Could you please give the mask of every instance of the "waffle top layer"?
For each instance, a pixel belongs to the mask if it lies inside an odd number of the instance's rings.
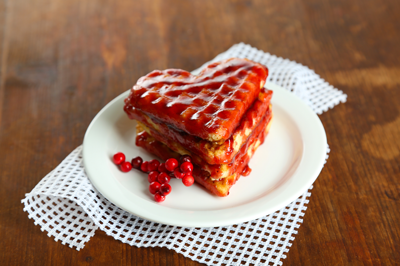
[[[264,84],[268,74],[268,69],[263,65],[244,59],[232,58],[227,60],[210,64],[196,76],[184,70],[170,69],[162,71],[156,70],[139,79],[137,83],[132,89],[125,103],[124,109],[128,112],[135,108],[177,129],[206,140],[213,142],[223,142],[229,138],[243,115],[255,100]]]

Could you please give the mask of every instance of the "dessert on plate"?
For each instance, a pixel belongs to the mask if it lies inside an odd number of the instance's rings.
[[[202,185],[212,193],[218,196],[228,196],[230,187],[238,180],[241,175],[249,172],[248,164],[255,151],[263,142],[269,130],[273,114],[271,103],[272,92],[264,87],[269,70],[264,66],[246,59],[232,58],[227,60],[210,64],[197,75],[193,75],[187,71],[175,69],[170,69],[162,71],[156,70],[139,79],[137,83],[131,90],[129,95],[125,100],[124,110],[131,119],[137,120],[137,131],[136,144],[164,160],[172,157],[177,159],[182,155],[190,155],[194,165],[193,176],[196,182]]]

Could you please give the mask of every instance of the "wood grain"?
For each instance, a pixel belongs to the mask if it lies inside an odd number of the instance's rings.
[[[400,104],[400,24],[398,18],[400,2],[395,0],[379,1],[343,0],[271,1],[257,0],[186,1],[182,0],[156,1],[2,0],[0,4],[0,183],[0,262],[5,265],[200,265],[166,248],[137,248],[118,242],[99,230],[82,251],[78,252],[51,239],[29,220],[20,201],[34,186],[83,140],[84,133],[91,120],[104,105],[134,84],[139,77],[155,69],[173,68],[194,69],[237,42],[243,42],[273,54],[299,62],[313,69],[330,83],[348,93],[348,102],[340,105],[320,116],[326,130],[331,151],[329,160],[315,184],[305,219],[283,265],[400,265]]]

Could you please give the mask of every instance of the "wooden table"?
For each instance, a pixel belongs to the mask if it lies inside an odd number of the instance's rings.
[[[83,250],[78,252],[51,239],[29,220],[20,201],[37,183],[77,146],[81,144],[87,127],[94,116],[109,101],[132,86],[139,77],[154,69],[177,68],[191,70],[238,42],[248,43],[257,48],[301,63],[313,69],[331,84],[348,94],[348,101],[321,115],[331,149],[329,160],[315,184],[305,217],[284,265],[400,265],[400,24],[399,20],[400,2],[395,0],[266,1],[210,1],[160,1],[30,0],[5,0],[0,2],[0,203],[0,265],[200,265],[165,248],[135,248],[115,240],[99,230]]]

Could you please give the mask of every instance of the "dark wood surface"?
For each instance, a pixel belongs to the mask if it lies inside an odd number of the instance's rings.
[[[99,230],[82,251],[77,251],[54,241],[28,218],[20,201],[37,183],[77,146],[81,144],[86,128],[99,110],[112,99],[132,86],[139,77],[155,69],[173,68],[194,69],[235,43],[244,42],[267,52],[302,63],[313,69],[331,84],[348,94],[348,101],[321,115],[331,149],[330,158],[315,184],[305,217],[284,265],[400,265],[400,21],[400,0],[361,0],[247,1],[171,1],[157,0],[153,1],[9,0],[2,0],[0,6],[0,265],[200,265],[165,248],[135,248],[115,240]]]

